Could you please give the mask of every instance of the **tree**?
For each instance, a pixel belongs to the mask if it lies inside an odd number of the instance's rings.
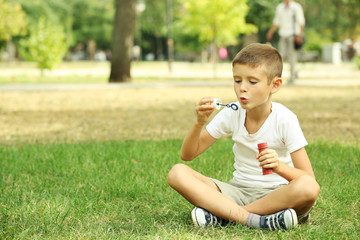
[[[249,11],[246,17],[246,21],[255,25],[258,27],[258,37],[260,42],[266,42],[266,34],[269,29],[272,25],[276,7],[282,0],[250,0],[252,1],[248,1],[249,9]]]
[[[21,4],[21,5],[27,16],[29,21],[29,25],[37,25],[39,16],[43,16],[50,21],[64,27],[64,31],[66,35],[66,39],[69,46],[76,46],[79,42],[84,43],[91,39],[95,41],[98,47],[104,49],[110,49],[111,39],[111,35],[113,27],[114,5],[114,0],[103,0],[99,1],[95,0],[90,0],[86,1],[82,0],[63,0],[59,1],[37,0],[30,1],[26,0],[5,0],[9,2]]]
[[[11,41],[14,36],[19,36],[27,34],[26,28],[28,24],[25,13],[22,9],[21,4],[15,4],[7,3],[2,0],[0,0],[0,40],[7,41],[7,48],[9,49],[12,43]],[[11,60],[14,53],[8,52],[9,56],[9,60]]]
[[[184,6],[183,15],[179,22],[179,27],[183,28],[183,31],[190,34],[197,35],[199,39],[205,46],[211,43],[212,55],[214,66],[214,74],[216,70],[216,65],[217,47],[235,44],[240,33],[251,33],[257,31],[257,27],[252,24],[247,24],[245,20],[246,15],[249,9],[247,5],[247,0],[196,0],[198,1],[183,0]]]
[[[186,32],[198,35],[200,41],[204,43],[204,44],[213,43],[218,46],[232,44],[236,43],[237,38],[240,33],[249,33],[256,32],[258,28],[254,25],[245,23],[245,18],[249,8],[247,5],[247,0],[229,0],[225,1],[221,0],[202,0],[194,1],[184,0],[184,5],[185,9],[183,17],[180,21],[180,25],[184,30]]]
[[[319,33],[319,35],[325,38],[329,38],[333,41],[342,41],[347,38],[352,38],[354,39],[360,37],[360,28],[359,30],[360,20],[359,16],[360,12],[360,0],[324,0],[320,1],[314,0],[302,0],[298,2],[300,2],[304,8],[304,12],[306,19],[306,29],[312,29]]]
[[[133,33],[135,21],[136,9],[136,4],[135,0],[115,0],[115,9],[114,26],[112,40],[112,51],[111,70],[110,75],[109,82],[127,82],[131,81],[131,76],[130,72],[131,64],[131,59],[133,43]]]
[[[114,7],[113,0],[104,0],[100,1],[96,0],[71,0],[72,10],[72,15],[73,19],[72,30],[74,37],[77,42],[86,42],[90,40],[94,40],[97,46],[104,49],[108,49],[110,47],[111,39],[111,35],[113,27],[114,15]]]
[[[21,46],[20,53],[22,57],[29,61],[33,61],[37,63],[39,69],[43,72],[44,69],[51,69],[55,66],[60,63],[67,50],[67,45],[65,39],[65,35],[61,27],[58,26],[46,21],[45,17],[41,17],[39,21],[37,26],[30,29],[30,34],[29,38],[21,40],[20,43]]]

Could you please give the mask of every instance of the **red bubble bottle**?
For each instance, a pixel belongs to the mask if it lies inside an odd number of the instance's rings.
[[[259,153],[260,153],[264,150],[268,148],[268,145],[265,141],[264,143],[259,143],[258,145]],[[273,169],[269,168],[264,168],[262,169],[263,171],[263,175],[266,175],[274,173]]]

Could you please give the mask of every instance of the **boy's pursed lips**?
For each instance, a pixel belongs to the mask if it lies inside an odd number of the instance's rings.
[[[245,97],[240,97],[240,101],[243,103],[245,103],[249,100]]]

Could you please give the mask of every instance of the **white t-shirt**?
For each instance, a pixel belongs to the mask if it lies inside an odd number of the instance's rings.
[[[302,7],[299,3],[290,0],[288,8],[287,6],[286,8],[285,2],[281,3],[277,6],[275,16],[273,22],[274,25],[279,26],[279,35],[282,37],[288,37],[294,35],[294,34],[299,35],[300,33],[300,26],[304,26],[305,24],[305,19]],[[295,26],[294,23],[294,15],[296,20],[295,21]],[[295,27],[295,31],[294,33],[294,29]]]
[[[256,157],[256,153],[258,153],[257,143],[267,142],[270,149],[274,149],[277,153],[281,162],[293,167],[290,153],[295,151],[307,145],[307,142],[301,129],[296,115],[280,103],[272,102],[272,111],[260,129],[255,134],[249,134],[245,127],[246,110],[242,109],[239,102],[234,103],[240,107],[236,112],[230,108],[225,108],[218,113],[214,118],[206,127],[210,135],[217,139],[225,135],[231,134],[234,141],[233,150],[235,157],[235,161],[234,165],[235,169],[233,173],[234,180],[240,183],[262,186],[272,186],[289,183],[288,181],[277,174],[262,175],[262,170]]]

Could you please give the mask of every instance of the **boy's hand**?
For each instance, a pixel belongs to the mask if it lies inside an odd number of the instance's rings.
[[[265,168],[271,168],[275,171],[273,172],[278,172],[280,164],[277,152],[275,150],[271,149],[266,149],[262,151],[263,152],[257,154],[256,156],[260,164],[259,165],[260,167]]]
[[[197,123],[201,125],[205,125],[209,117],[214,110],[214,106],[212,105],[213,99],[213,97],[204,97],[198,102],[196,106],[197,118]]]

